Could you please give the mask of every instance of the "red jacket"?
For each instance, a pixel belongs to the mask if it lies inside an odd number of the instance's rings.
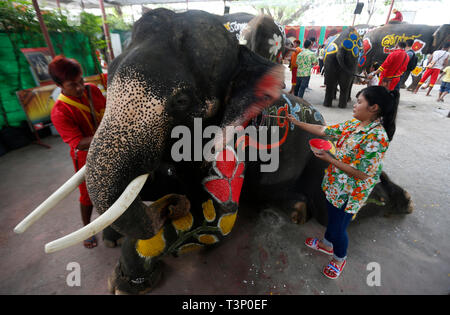
[[[382,64],[379,69],[380,69],[383,77],[386,78],[400,77],[406,69],[409,61],[409,57],[406,52],[402,49],[397,49],[390,53],[386,59]]]
[[[92,117],[89,110],[89,102],[85,92],[81,100],[77,97],[67,96],[66,97],[87,107],[88,111],[82,110],[61,100],[57,100],[51,111],[51,119],[53,124],[65,143],[70,145],[72,158],[74,158],[74,152],[82,138],[86,137],[93,136],[95,132]],[[92,101],[94,108],[97,113],[97,119],[99,124],[102,119],[106,104],[106,100],[102,93],[95,85],[87,83],[91,87]],[[80,168],[83,165],[79,165]]]
[[[403,19],[403,17],[400,11],[398,11],[395,13],[395,17],[392,19],[390,20],[393,21],[400,21],[400,23]]]

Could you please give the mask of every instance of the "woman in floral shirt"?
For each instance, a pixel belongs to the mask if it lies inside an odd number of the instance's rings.
[[[328,225],[323,239],[309,238],[304,243],[309,247],[333,256],[332,262],[324,268],[323,272],[328,278],[335,279],[339,276],[345,265],[348,242],[348,237],[346,231],[347,226],[364,204],[379,179],[382,169],[382,160],[395,131],[395,121],[399,100],[399,91],[389,91],[381,86],[371,86],[360,91],[357,95],[357,101],[353,108],[353,119],[340,124],[329,126],[315,125],[297,121],[292,115],[288,116],[289,120],[306,131],[319,136],[328,136],[331,140],[336,141],[336,154],[334,158],[322,149],[314,155],[330,164],[325,173],[322,185],[327,200],[328,216]]]

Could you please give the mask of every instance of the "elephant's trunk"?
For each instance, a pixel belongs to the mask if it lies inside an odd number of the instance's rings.
[[[103,119],[92,142],[87,159],[86,182],[89,194],[94,205],[100,214],[106,211],[119,197],[131,181],[138,176],[149,173],[156,169],[159,163],[169,124],[166,113],[163,108],[164,99],[156,97],[155,89],[149,88],[144,80],[134,71],[127,69],[126,74],[116,75],[113,79],[108,90],[106,111]],[[115,221],[112,225],[117,231],[130,237],[138,239],[148,239],[156,233],[158,228],[153,220],[147,213],[147,208],[138,197],[130,206],[128,210]]]

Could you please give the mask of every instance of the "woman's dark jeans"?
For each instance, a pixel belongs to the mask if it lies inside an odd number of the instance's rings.
[[[328,223],[324,238],[322,241],[324,245],[333,247],[334,257],[337,261],[342,261],[346,259],[348,244],[348,236],[346,230],[351,220],[352,220],[353,214],[350,214],[344,211],[347,203],[344,204],[340,209],[335,207],[327,200],[328,218]]]

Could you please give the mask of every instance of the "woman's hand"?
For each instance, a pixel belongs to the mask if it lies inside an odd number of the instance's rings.
[[[297,120],[292,114],[288,114],[287,117],[288,120],[293,123],[297,125],[298,125],[298,121]]]
[[[315,156],[320,159],[326,161],[324,162],[332,163],[332,162],[334,159],[327,151],[323,150],[318,150],[317,152],[313,151],[312,151]]]

